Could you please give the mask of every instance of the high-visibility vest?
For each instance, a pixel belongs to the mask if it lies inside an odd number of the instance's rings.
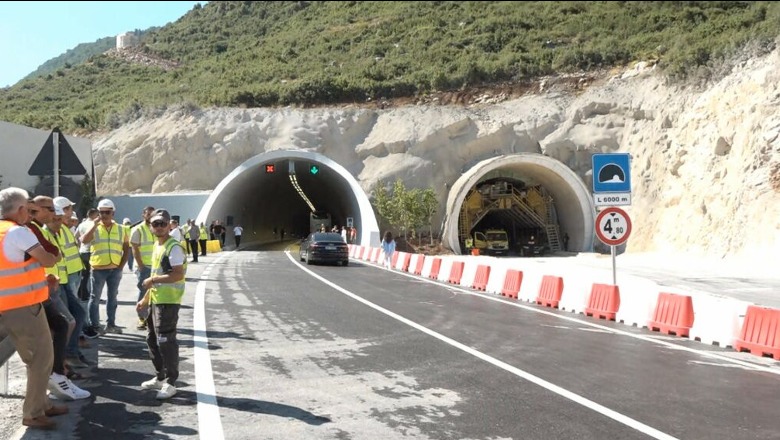
[[[181,280],[175,283],[170,283],[155,285],[150,289],[150,303],[155,304],[180,304],[185,290],[185,281],[183,277]],[[161,264],[163,257],[170,257],[171,250],[176,246],[182,247],[182,244],[170,236],[163,246],[159,242],[155,242],[154,247],[151,272],[153,276],[162,276],[164,273]],[[186,275],[187,263],[185,253],[183,266]]]
[[[90,245],[91,256],[89,262],[92,267],[111,265],[109,264],[120,265],[123,254],[123,249],[125,229],[115,222],[113,222],[111,229],[107,230],[104,224],[100,223],[95,232],[94,237]]]
[[[199,229],[200,233],[199,234],[199,240],[208,240],[209,236],[207,228],[205,226],[201,226]]]
[[[44,269],[38,261],[32,258],[22,263],[10,262],[4,253],[4,240],[9,229],[18,224],[5,220],[0,220],[0,312],[11,310],[43,302],[50,297]]]
[[[64,257],[64,251],[59,240],[48,226],[44,226],[41,231],[46,239],[53,244],[56,245],[62,258],[56,263],[56,265],[50,268],[45,268],[45,273],[59,277],[59,284],[68,284],[68,274],[66,261]],[[38,227],[35,223],[31,223],[37,227]]]
[[[60,244],[60,248],[63,252],[63,259],[66,265],[68,275],[82,271],[84,267],[79,254],[79,248],[72,232],[69,228],[62,226],[60,232],[57,236],[58,243]]]
[[[141,260],[144,266],[151,266],[152,262],[152,257],[155,240],[155,236],[154,236],[145,222],[143,222],[133,227],[133,231],[139,230],[140,242],[139,248],[141,256]]]

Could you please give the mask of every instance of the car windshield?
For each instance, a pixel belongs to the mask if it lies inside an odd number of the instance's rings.
[[[337,233],[314,233],[312,241],[317,242],[343,242],[343,239],[341,235]]]
[[[507,238],[506,234],[504,233],[488,233],[487,235],[487,239],[489,240],[493,240],[497,241],[506,240]]]

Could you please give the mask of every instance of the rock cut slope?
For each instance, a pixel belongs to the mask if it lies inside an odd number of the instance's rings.
[[[152,193],[212,189],[235,167],[256,154],[279,149],[305,149],[326,155],[353,173],[367,192],[376,182],[403,179],[408,187],[434,187],[444,204],[447,190],[464,171],[484,158],[520,152],[538,152],[557,159],[576,172],[590,187],[592,154],[598,152],[629,152],[632,156],[633,204],[629,209],[635,227],[627,251],[682,252],[712,256],[745,254],[757,258],[774,258],[780,249],[780,57],[777,50],[768,55],[736,64],[728,75],[704,87],[667,85],[649,64],[642,63],[619,75],[595,81],[582,90],[556,89],[554,79],[541,84],[539,91],[499,103],[477,103],[470,105],[412,105],[382,108],[347,107],[306,109],[289,108],[170,110],[156,119],[142,118],[94,140],[96,176],[99,194]]]

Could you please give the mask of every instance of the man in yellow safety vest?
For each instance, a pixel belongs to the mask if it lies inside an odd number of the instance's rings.
[[[139,314],[148,309],[147,328],[148,326],[147,343],[156,373],[155,377],[141,384],[142,389],[157,390],[156,399],[167,399],[176,394],[175,383],[179,374],[179,346],[177,340],[177,325],[179,311],[185,288],[185,279],[187,264],[187,257],[181,243],[170,236],[169,231],[170,215],[165,209],[159,209],[151,216],[151,224],[157,240],[154,246],[152,261],[152,275],[143,282],[146,293],[136,306]]]

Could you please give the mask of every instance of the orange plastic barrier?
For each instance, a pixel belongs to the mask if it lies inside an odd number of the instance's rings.
[[[563,278],[561,277],[545,275],[542,280],[536,300],[536,303],[550,307],[557,308],[562,296],[563,286]]]
[[[429,278],[433,279],[437,279],[441,267],[442,259],[440,258],[434,258],[432,262],[431,270],[429,276]]]
[[[518,270],[507,269],[501,295],[516,299],[518,298],[518,294],[520,289],[523,277],[523,272]]]
[[[394,268],[395,268],[397,261],[399,257],[400,252],[396,251],[395,253],[394,251],[391,261],[391,267]]]
[[[471,288],[478,290],[485,291],[489,279],[491,268],[487,265],[478,265],[475,277]]]
[[[448,282],[452,284],[459,284],[463,273],[464,266],[464,262],[457,261],[453,262],[449,277]]]
[[[418,258],[417,261],[416,266],[413,273],[416,275],[421,275],[423,268],[425,258],[424,254],[418,254]]]
[[[619,309],[620,303],[619,287],[615,285],[610,285],[593,283],[591,293],[585,312],[586,316],[593,316],[602,319],[615,320],[616,313]]]
[[[683,337],[688,337],[690,329],[693,325],[694,319],[692,296],[661,292],[659,295],[653,317],[648,323],[648,327],[653,331],[659,331],[668,334],[672,334]]]
[[[747,351],[758,356],[763,356],[767,355],[777,360],[780,360],[780,309],[769,308],[752,305],[748,306],[746,314],[739,338],[734,342],[734,347],[738,352]]]
[[[408,253],[404,253],[403,257],[401,270],[405,272],[408,272],[411,258],[412,254]]]

